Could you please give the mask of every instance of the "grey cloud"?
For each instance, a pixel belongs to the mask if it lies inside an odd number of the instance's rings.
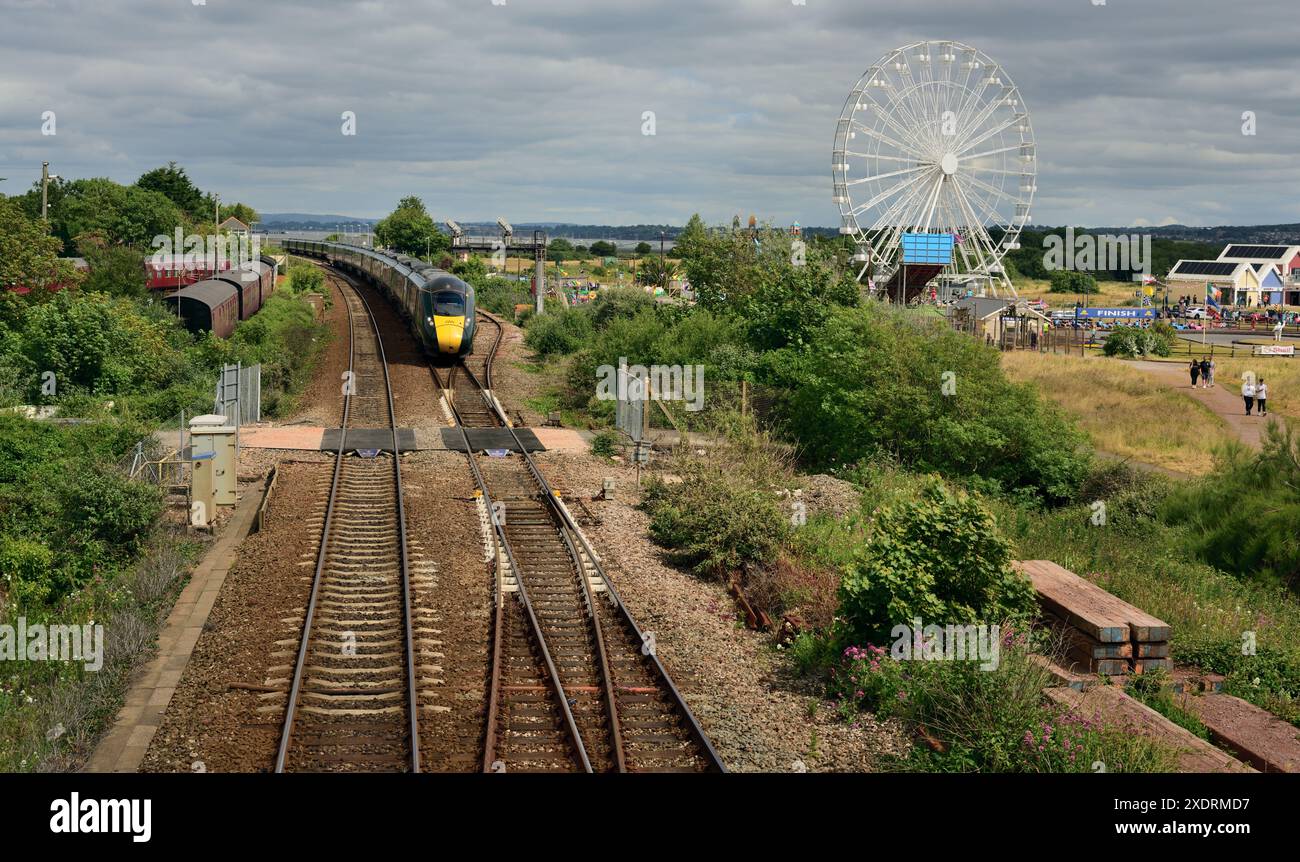
[[[172,158],[184,164],[200,185],[263,209],[384,215],[403,194],[421,194],[440,218],[617,222],[682,221],[696,209],[715,222],[749,211],[779,222],[837,223],[828,176],[834,123],[849,89],[867,66],[898,45],[927,38],[965,41],[996,59],[1021,88],[1040,145],[1036,223],[1116,224],[1175,219],[1192,223],[1300,221],[1292,190],[1300,178],[1300,54],[1291,4],[1275,0],[1240,2],[1037,0],[896,2],[753,0],[505,0],[408,0],[259,2],[255,0],[117,0],[113,3],[0,0],[0,171],[7,194],[22,191],[46,158],[64,176],[107,175],[124,182]],[[339,131],[345,109],[358,113],[358,136],[346,139]],[[58,137],[39,135],[43,110],[58,112]],[[1258,135],[1240,135],[1242,111],[1257,113]],[[656,112],[657,136],[641,136],[641,114]]]

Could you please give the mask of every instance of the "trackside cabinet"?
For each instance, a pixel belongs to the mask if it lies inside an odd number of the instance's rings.
[[[236,505],[237,451],[237,428],[227,423],[226,417],[218,414],[210,414],[195,417],[189,422],[193,465],[192,477],[194,501],[210,500],[208,515],[210,520],[215,506],[232,506]]]

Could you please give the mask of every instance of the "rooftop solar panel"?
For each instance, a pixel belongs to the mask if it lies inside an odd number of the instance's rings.
[[[1178,274],[1189,275],[1231,276],[1239,265],[1238,263],[1222,261],[1185,261],[1178,263],[1173,271]]]
[[[1282,245],[1243,245],[1229,245],[1220,256],[1224,258],[1243,258],[1269,260],[1273,260],[1285,257],[1290,247]]]

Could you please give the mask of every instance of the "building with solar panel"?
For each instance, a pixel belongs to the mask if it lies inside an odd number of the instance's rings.
[[[1261,278],[1250,262],[1217,260],[1179,260],[1167,275],[1170,294],[1188,294],[1203,302],[1208,288],[1217,288],[1221,293],[1223,305],[1246,307],[1267,303],[1267,299],[1261,300]]]
[[[1228,244],[1218,259],[1227,262],[1243,262],[1251,264],[1260,279],[1263,301],[1268,304],[1300,305],[1300,245]]]

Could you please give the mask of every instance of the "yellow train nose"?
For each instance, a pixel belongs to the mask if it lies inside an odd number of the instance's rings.
[[[446,354],[456,354],[460,351],[464,330],[464,317],[450,317],[436,316],[434,320],[439,352]]]

